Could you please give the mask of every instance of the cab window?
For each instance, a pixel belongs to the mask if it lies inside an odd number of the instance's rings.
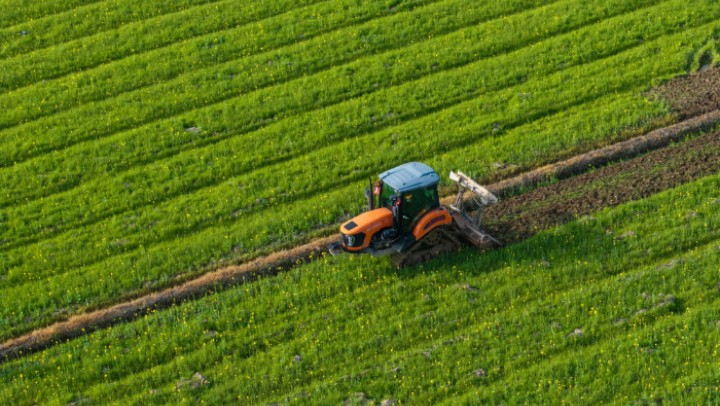
[[[397,194],[397,191],[387,185],[383,184],[380,197],[379,207],[385,207],[390,209],[392,205],[391,198],[392,196]]]

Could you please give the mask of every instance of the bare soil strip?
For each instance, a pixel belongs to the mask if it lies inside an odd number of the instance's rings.
[[[720,109],[720,68],[716,67],[687,75],[676,77],[648,93],[649,97],[657,97],[667,101],[672,108],[679,113],[681,119],[692,117],[719,109]]]
[[[720,120],[720,110],[716,110],[646,134],[561,161],[553,164],[547,165],[512,178],[490,185],[489,189],[500,195],[505,195],[519,188],[528,187],[556,178],[560,179],[572,176],[583,172],[590,168],[599,167],[609,163],[631,158],[646,152],[664,147],[673,142],[679,141],[689,133],[710,128]]]
[[[583,174],[506,199],[500,204],[487,208],[484,214],[488,231],[506,243],[513,243],[527,238],[541,230],[552,227],[605,208],[640,199],[703,177],[720,172],[720,132],[714,132],[669,147],[656,150],[634,159],[603,167],[595,171]]]
[[[697,138],[679,146],[658,151],[634,160],[606,167],[594,172],[562,181],[504,200],[486,211],[489,231],[505,242],[515,242],[528,237],[536,232],[602,208],[641,198],[679,184],[693,180],[720,170],[720,132]],[[0,344],[0,362],[46,348],[58,342],[80,336],[105,327],[138,317],[154,309],[164,308],[188,300],[198,298],[220,288],[252,281],[263,275],[273,275],[322,256],[329,243],[339,240],[339,235],[334,234],[291,249],[279,251],[243,264],[222,268],[176,286],[103,309],[76,316],[33,331]],[[664,147],[692,132],[711,127],[720,121],[720,111],[713,112],[622,142],[543,167],[489,186],[495,193],[506,195],[520,187],[529,187],[553,178],[564,178],[579,174],[589,169]],[[611,182],[621,172],[631,174],[613,187],[603,187],[603,182]],[[650,170],[660,171],[661,175],[646,178]],[[447,197],[442,203],[450,204],[454,197]],[[600,182],[597,187],[585,187],[592,182]],[[585,193],[578,197],[578,190]]]

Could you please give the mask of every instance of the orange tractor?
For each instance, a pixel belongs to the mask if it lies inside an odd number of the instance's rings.
[[[333,255],[341,252],[356,253],[368,253],[374,256],[390,255],[394,264],[399,267],[417,264],[439,255],[459,249],[464,239],[482,250],[501,243],[480,228],[483,208],[497,202],[497,198],[490,192],[462,173],[450,172],[450,179],[458,183],[459,189],[454,205],[441,206],[437,188],[439,177],[433,169],[422,163],[410,162],[381,173],[378,180],[365,190],[370,209],[342,224],[340,228],[342,241],[334,244],[329,249]],[[465,200],[465,194],[472,191],[472,198]]]

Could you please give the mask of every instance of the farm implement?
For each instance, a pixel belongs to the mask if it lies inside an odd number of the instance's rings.
[[[422,163],[410,162],[381,173],[377,181],[365,190],[369,210],[343,223],[340,228],[341,240],[330,246],[330,253],[334,255],[344,252],[351,253],[366,253],[375,256],[390,256],[393,263],[398,267],[418,264],[440,255],[459,250],[465,241],[482,250],[502,244],[481,228],[483,209],[487,206],[497,203],[497,197],[462,172],[450,172],[450,179],[458,185],[458,192],[454,203],[446,206],[440,204],[437,187],[440,178],[432,168]],[[471,192],[471,199],[465,199],[466,192]]]

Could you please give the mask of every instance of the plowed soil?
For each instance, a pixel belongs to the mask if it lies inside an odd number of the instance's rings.
[[[653,90],[649,93],[651,97],[662,97],[669,103],[672,108],[680,114],[681,118],[686,118],[691,117],[715,110],[720,109],[720,68],[716,68],[710,69],[675,78]]]
[[[502,241],[510,243],[525,239],[539,230],[546,229],[607,207],[643,198],[662,191],[720,171],[720,132],[701,136],[691,140],[649,153],[638,158],[601,168],[595,171],[566,179],[502,201],[497,205],[487,208],[484,216],[487,230]]]

